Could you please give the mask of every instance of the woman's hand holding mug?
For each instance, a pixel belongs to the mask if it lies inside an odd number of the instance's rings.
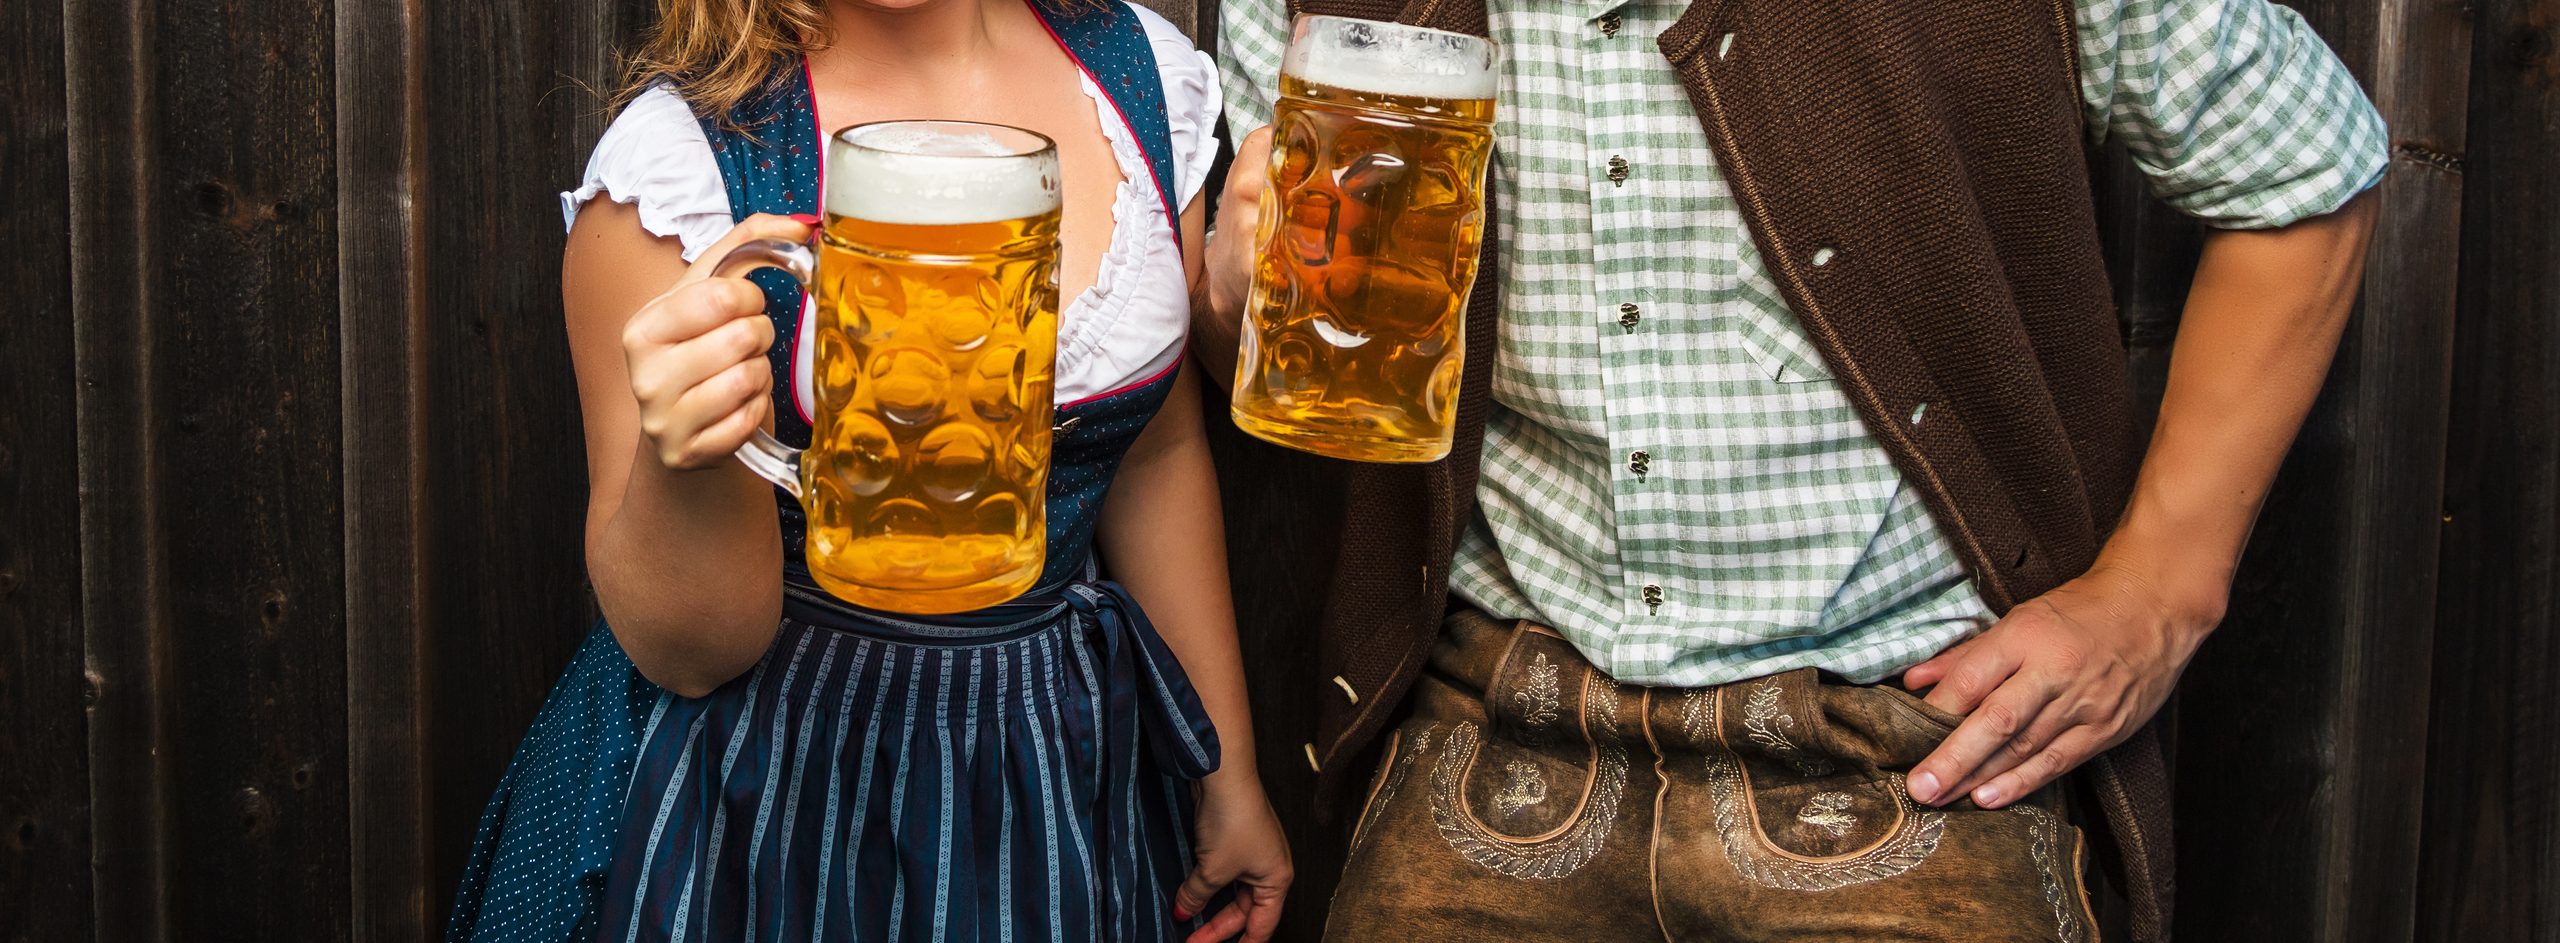
[[[765,423],[771,411],[772,378],[766,355],[775,337],[762,290],[743,276],[715,277],[715,271],[730,250],[757,238],[807,242],[814,228],[811,220],[761,213],[738,224],[693,262],[684,277],[633,315],[621,335],[630,387],[639,407],[639,424],[647,446],[669,470],[703,469],[733,461],[732,455]]]

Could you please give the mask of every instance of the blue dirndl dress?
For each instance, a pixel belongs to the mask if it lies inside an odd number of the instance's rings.
[[[1197,923],[1174,920],[1171,897],[1191,864],[1192,783],[1218,766],[1218,738],[1177,662],[1125,590],[1098,577],[1092,549],[1097,513],[1120,459],[1171,390],[1171,373],[1057,411],[1047,504],[1049,558],[1038,587],[1013,602],[959,616],[899,617],[852,607],[818,590],[798,567],[804,526],[796,503],[779,498],[787,560],[785,615],[771,648],[755,668],[702,699],[676,697],[641,678],[604,624],[594,627],[544,707],[485,812],[447,931],[450,942],[527,943],[569,940],[870,941],[907,940],[1139,941],[1176,939]],[[741,105],[730,123],[704,121],[735,214],[816,212],[821,145],[804,74]],[[1152,53],[1132,13],[1117,3],[1071,12],[1034,3],[1068,52],[1110,93],[1160,181],[1169,180],[1169,146]],[[793,406],[789,342],[803,303],[797,287],[770,270],[756,274],[776,323],[777,436],[804,444],[811,431]]]

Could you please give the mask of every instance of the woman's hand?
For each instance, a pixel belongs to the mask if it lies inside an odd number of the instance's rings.
[[[811,225],[795,218],[765,214],[742,221],[699,257],[676,284],[641,308],[627,323],[620,338],[645,447],[669,470],[702,469],[724,463],[762,426],[770,413],[771,372],[765,355],[775,337],[761,289],[743,277],[714,277],[713,271],[730,250],[753,239],[808,240]]]
[[[1281,827],[1258,781],[1250,778],[1222,781],[1216,776],[1203,784],[1202,801],[1196,825],[1196,863],[1176,894],[1175,916],[1184,919],[1201,912],[1220,889],[1236,884],[1236,898],[1189,937],[1187,943],[1213,943],[1240,937],[1246,943],[1263,943],[1271,938],[1281,915],[1284,899],[1294,876],[1290,851]]]

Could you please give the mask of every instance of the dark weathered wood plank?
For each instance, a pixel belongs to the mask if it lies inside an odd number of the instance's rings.
[[[416,362],[425,310],[418,233],[429,189],[416,173],[429,109],[419,92],[420,46],[414,5],[339,0],[335,5],[336,243],[343,523],[347,760],[348,918],[358,939],[425,942],[432,934],[428,848],[435,823],[428,817],[425,696],[419,540],[423,500],[415,472],[424,459]]]
[[[2560,741],[2560,325],[2560,182],[2560,1],[2490,0],[2475,10],[2467,146],[2438,148],[2467,179],[2460,271],[2464,284],[2456,335],[2434,670],[2417,939],[2437,943],[2477,940],[2560,941],[2560,757],[2552,747]]]
[[[605,124],[620,50],[655,13],[648,0],[580,0],[566,5],[429,4],[413,25],[427,65],[416,73],[428,142],[413,166],[419,184],[416,287],[423,314],[412,350],[420,446],[413,482],[421,501],[418,541],[421,653],[432,687],[426,698],[430,916],[442,922],[483,805],[547,692],[591,623],[581,546],[586,491],[581,429],[560,304],[559,264],[564,240],[556,193],[573,186]]]
[[[63,52],[67,85],[72,311],[78,376],[77,407],[83,649],[89,687],[87,762],[91,804],[94,940],[170,940],[174,753],[168,724],[174,668],[170,655],[165,542],[155,540],[162,487],[161,440],[136,432],[152,427],[157,416],[152,349],[159,327],[150,314],[166,297],[159,287],[160,243],[149,227],[168,192],[151,146],[159,130],[154,120],[151,15],[137,0],[65,0]]]
[[[147,95],[130,109],[148,130],[133,149],[147,171],[103,199],[148,201],[143,222],[80,249],[97,261],[125,261],[124,240],[147,240],[151,260],[139,279],[149,299],[133,311],[144,406],[133,422],[83,427],[101,463],[135,461],[153,485],[145,494],[99,494],[99,502],[133,502],[147,514],[137,529],[92,532],[89,546],[139,545],[155,556],[161,586],[152,615],[167,627],[160,650],[170,814],[166,823],[169,922],[180,937],[325,941],[348,936],[342,500],[331,6],[324,0],[272,0],[254,4],[146,4],[137,20],[145,39],[126,71]],[[110,569],[88,588],[93,600],[122,593],[134,571]],[[83,285],[90,299],[128,293],[134,278]],[[138,457],[118,454],[132,441],[149,443]],[[103,379],[125,365],[94,364]]]
[[[2346,618],[2340,668],[2333,801],[2322,861],[2327,873],[2317,929],[2325,939],[2406,940],[2414,928],[2419,850],[2435,607],[2434,562],[2440,523],[2433,498],[2441,493],[2465,184],[2459,170],[2428,158],[2464,136],[2471,27],[2463,4],[2449,0],[2389,0],[2378,5],[2353,4],[2331,21],[2372,35],[2372,57],[2355,63],[2393,135],[2394,168],[2378,191],[2378,217],[2358,319],[2349,328],[2358,362],[2360,436],[2346,505],[2332,510],[2350,520],[2341,592]]]
[[[9,171],[0,177],[0,284],[10,288],[8,328],[0,333],[0,719],[0,838],[0,939],[22,943],[85,939],[91,933],[89,803],[83,701],[77,448],[73,401],[77,395],[71,301],[69,178],[62,4],[29,3],[0,6],[0,165]]]

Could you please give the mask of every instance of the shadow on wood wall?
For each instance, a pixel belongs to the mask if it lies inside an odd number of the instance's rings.
[[[0,272],[10,296],[0,343],[0,940],[425,940],[439,924],[482,800],[590,615],[578,552],[583,467],[558,312],[554,199],[601,129],[614,52],[649,16],[646,0],[514,4],[306,0],[182,7],[146,0],[0,4]],[[2560,0],[2372,4],[2301,0],[2393,121],[2397,154],[2362,314],[2247,558],[2229,623],[2198,659],[2177,708],[2183,935],[2189,939],[2560,940],[2560,650],[2554,636],[2560,530]],[[1219,426],[1234,563],[1262,724],[1262,765],[1294,829],[1303,870],[1288,936],[1313,939],[1340,837],[1310,823],[1301,741],[1327,684],[1304,656],[1340,507],[1288,504],[1288,482],[1337,470]],[[2197,233],[2151,204],[2118,165],[2103,197],[2129,344],[2140,380],[2157,393]]]

